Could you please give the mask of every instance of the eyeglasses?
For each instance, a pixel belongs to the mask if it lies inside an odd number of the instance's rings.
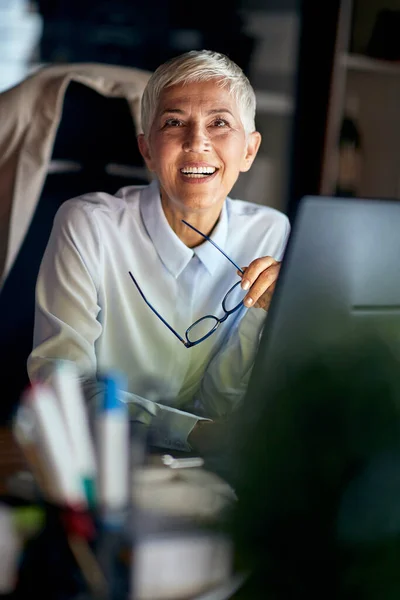
[[[129,270],[129,274],[143,299],[149,307],[172,333],[183,343],[186,348],[190,348],[200,343],[210,337],[227,318],[243,306],[243,298],[239,299],[239,291],[244,298],[245,292],[239,288],[241,281],[239,281],[230,288],[222,300],[222,308],[225,314],[221,319],[213,315],[207,315],[197,320],[185,330],[185,339],[165,320],[146,298],[138,283],[131,272]],[[184,220],[182,222],[195,231],[209,242],[227,258],[234,267],[243,274],[244,272],[212,239]]]

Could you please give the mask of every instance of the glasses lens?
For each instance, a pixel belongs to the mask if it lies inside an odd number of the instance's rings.
[[[247,293],[248,292],[241,288],[241,281],[239,281],[228,291],[222,303],[224,310],[228,313],[235,311],[241,304]]]
[[[206,316],[201,319],[195,323],[187,330],[186,335],[188,340],[193,343],[199,341],[205,337],[213,331],[217,327],[218,323],[218,319],[212,316]]]

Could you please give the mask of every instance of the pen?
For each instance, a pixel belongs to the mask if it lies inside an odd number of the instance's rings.
[[[62,520],[67,536],[67,542],[77,564],[94,598],[98,599],[107,597],[108,587],[107,581],[89,542],[95,538],[95,526],[91,515],[87,512],[67,508],[62,511]]]
[[[12,428],[14,436],[22,451],[36,483],[44,496],[50,498],[54,492],[54,486],[49,469],[49,465],[44,463],[44,457],[39,449],[38,434],[35,424],[34,415],[31,407],[25,405],[23,400],[18,408],[12,424]]]
[[[42,463],[47,472],[46,480],[52,482],[50,493],[51,500],[59,504],[74,507],[87,507],[86,499],[82,483],[72,454],[71,447],[55,394],[51,388],[43,383],[35,383],[23,393],[22,402],[30,408],[37,435],[37,448],[43,458]]]
[[[14,597],[13,591],[15,590],[16,582],[18,575],[18,565],[23,543],[15,529],[13,521],[13,509],[5,504],[0,504],[0,554],[1,558],[0,565],[0,597],[5,598],[10,598]]]
[[[91,591],[95,598],[107,598],[107,593],[108,585],[103,573],[99,565],[95,555],[87,541],[80,537],[73,534],[67,536],[69,547],[82,574],[88,587]]]
[[[162,461],[164,465],[172,469],[189,468],[198,468],[204,466],[204,459],[200,457],[190,457],[177,459],[170,455],[167,454],[162,456]]]
[[[96,463],[94,447],[90,432],[87,413],[77,371],[74,364],[66,361],[60,361],[56,366],[51,377],[51,383],[58,401],[62,416],[64,421],[74,460],[79,471],[81,479],[89,506],[93,506],[95,502]]]
[[[119,399],[119,391],[124,387],[124,381],[117,374],[108,374],[98,378],[104,385],[103,397],[97,416],[97,439],[99,462],[99,491],[100,519],[101,527],[96,552],[99,563],[108,585],[109,597],[114,600],[125,597],[122,593],[121,586],[125,590],[125,579],[121,575],[118,565],[118,555],[121,548],[122,535],[130,496],[129,481],[129,416],[128,407]]]
[[[126,404],[119,399],[119,392],[123,387],[123,379],[118,375],[109,374],[98,378],[104,385],[104,391],[101,405],[97,417],[97,441],[99,461],[99,499],[103,517],[107,520],[110,516],[126,509],[129,501],[129,416]]]

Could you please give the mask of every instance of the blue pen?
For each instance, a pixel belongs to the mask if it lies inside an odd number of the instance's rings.
[[[124,378],[117,374],[108,374],[98,378],[104,384],[104,392],[97,416],[97,441],[99,461],[99,500],[101,513],[107,521],[107,516],[126,510],[130,500],[129,445],[129,415],[127,406],[120,398],[120,391],[125,388]]]
[[[97,440],[99,463],[98,467],[99,481],[99,498],[100,534],[97,541],[96,555],[107,582],[108,593],[107,597],[111,600],[119,600],[127,597],[127,582],[129,578],[129,570],[121,569],[118,558],[120,553],[125,521],[131,493],[130,487],[129,414],[127,406],[120,398],[120,393],[125,387],[125,383],[121,375],[109,373],[98,378],[104,385],[102,398],[97,412]]]

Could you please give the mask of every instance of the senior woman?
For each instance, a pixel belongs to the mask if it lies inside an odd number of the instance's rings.
[[[250,170],[262,138],[255,130],[255,94],[243,71],[225,55],[206,50],[188,52],[163,64],[152,74],[142,99],[142,133],[138,137],[139,148],[155,180],[148,186],[122,188],[114,196],[97,192],[67,201],[58,211],[37,281],[34,347],[27,364],[31,380],[48,378],[56,360],[73,361],[78,367],[89,402],[100,392],[95,373],[116,370],[127,378],[127,391],[121,393],[130,406],[131,418],[147,425],[151,443],[160,447],[183,450],[206,448],[208,439],[217,429],[212,426],[238,406],[247,386],[260,335],[289,232],[289,224],[285,215],[267,207],[227,197],[241,172]]]

